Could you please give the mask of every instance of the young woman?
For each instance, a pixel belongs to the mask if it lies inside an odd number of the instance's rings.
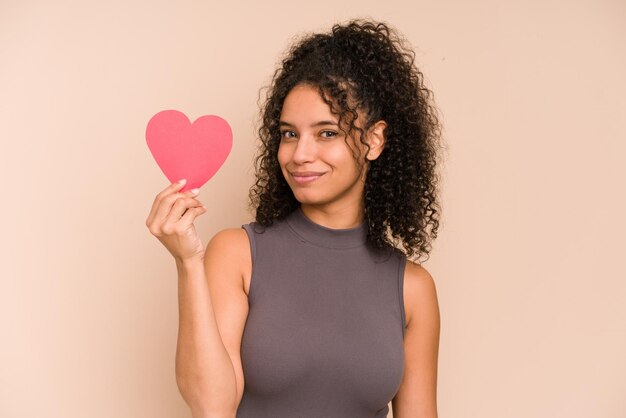
[[[428,255],[439,225],[438,179],[436,169],[439,158],[439,124],[421,73],[414,65],[414,55],[395,31],[383,23],[355,20],[324,33],[309,35],[293,46],[275,74],[262,110],[261,145],[257,161],[257,179],[249,194],[256,214],[255,222],[217,233],[204,249],[192,222],[207,209],[194,197],[198,191],[179,192],[183,184],[173,183],[157,195],[145,224],[174,256],[178,270],[180,321],[175,371],[179,388],[194,417],[343,418],[387,417],[390,400],[395,418],[437,418],[436,391],[440,319],[435,285],[430,273],[415,260]]]

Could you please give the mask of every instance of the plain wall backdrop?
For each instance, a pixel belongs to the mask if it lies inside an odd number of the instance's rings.
[[[440,417],[521,418],[618,418],[626,416],[626,312],[625,223],[626,3],[620,0],[412,1],[211,2],[207,1],[34,1],[0,0],[0,172],[2,181],[0,275],[0,417],[108,418],[183,417],[191,416],[175,385],[174,364],[178,320],[175,265],[170,255],[144,225],[154,196],[169,183],[149,154],[144,135],[149,117],[163,109],[179,109],[193,119],[204,114],[218,114],[230,122],[235,137],[232,153],[220,171],[201,190],[199,198],[210,210],[195,223],[205,243],[216,231],[252,220],[246,205],[255,148],[259,90],[268,83],[277,64],[294,37],[358,16],[388,21],[409,39],[441,112],[447,151],[442,184],[443,222],[430,259],[424,265],[436,280],[442,319],[438,395]]]

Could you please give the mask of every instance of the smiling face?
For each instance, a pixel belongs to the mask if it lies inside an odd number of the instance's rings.
[[[364,160],[366,147],[358,141],[346,136],[338,126],[338,118],[330,112],[330,108],[321,98],[317,88],[300,83],[290,91],[284,101],[280,118],[281,139],[278,152],[278,159],[282,172],[296,199],[302,204],[330,209],[330,207],[342,208],[348,205],[361,205],[367,164],[358,165],[352,150],[360,150]],[[372,145],[368,159],[374,159],[382,150],[382,145],[375,141]]]

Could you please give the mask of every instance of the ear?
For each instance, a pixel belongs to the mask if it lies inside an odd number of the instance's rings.
[[[378,158],[384,149],[385,143],[384,131],[387,126],[386,121],[380,120],[372,126],[368,132],[367,141],[370,149],[366,157],[370,161]]]

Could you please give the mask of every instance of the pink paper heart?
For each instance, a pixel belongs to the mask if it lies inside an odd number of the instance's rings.
[[[220,117],[213,115],[205,115],[198,118],[192,123],[185,114],[176,110],[164,110],[154,115],[148,123],[146,130],[146,139],[148,147],[157,163],[170,182],[174,182],[186,177],[187,182],[181,191],[202,187],[220,168],[232,149],[232,131],[228,123]]]

